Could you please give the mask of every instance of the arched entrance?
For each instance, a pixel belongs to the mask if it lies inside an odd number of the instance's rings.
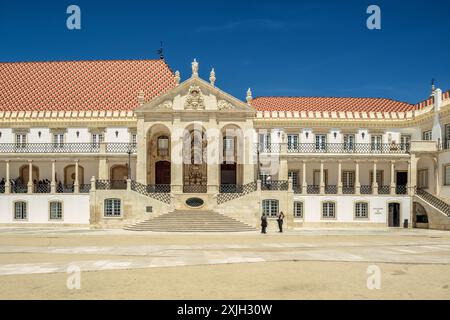
[[[391,227],[400,227],[400,203],[394,202],[388,204],[388,226]]]
[[[418,228],[424,229],[428,229],[429,227],[428,215],[425,209],[420,203],[414,201],[413,206],[413,227]]]
[[[162,184],[171,185],[171,136],[169,128],[162,124],[154,124],[147,132],[147,185]]]
[[[155,184],[158,185],[170,185],[171,183],[171,163],[168,161],[159,161],[155,163]]]
[[[233,124],[225,125],[221,130],[221,151],[222,149],[220,167],[220,188],[221,192],[236,192],[236,188],[242,184],[242,172],[243,140],[242,130],[237,126]]]
[[[69,165],[64,168],[64,185],[73,185],[75,181],[75,165]],[[78,180],[79,184],[84,184],[84,169],[82,166],[78,166]]]
[[[183,191],[186,193],[207,193],[207,138],[205,129],[201,125],[193,124],[185,129],[183,140]]]
[[[25,165],[20,168],[20,177],[24,185],[25,184],[26,185],[28,183],[29,179],[29,165]],[[39,179],[39,169],[38,167],[33,165],[32,168],[32,181],[36,180],[37,182]]]

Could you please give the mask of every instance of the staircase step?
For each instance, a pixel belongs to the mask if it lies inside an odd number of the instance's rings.
[[[240,221],[213,211],[175,211],[155,217],[124,227],[125,230],[136,231],[174,232],[244,232],[255,231],[257,229]]]

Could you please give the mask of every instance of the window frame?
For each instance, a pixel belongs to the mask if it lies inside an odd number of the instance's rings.
[[[298,150],[299,144],[299,134],[288,134],[287,137],[287,147],[288,151],[294,151]]]
[[[60,200],[52,200],[50,201],[48,206],[49,210],[49,221],[62,221],[64,216],[63,215],[63,202]],[[60,208],[60,217],[52,217],[52,205],[54,204],[59,204]]]
[[[337,218],[337,206],[336,201],[327,200],[321,202],[321,219],[324,220],[336,220]],[[330,211],[329,213],[331,206],[329,205],[332,205],[333,209],[333,216],[330,216]],[[325,216],[325,207],[327,207],[327,216]]]
[[[106,218],[122,218],[122,200],[119,198],[105,198],[103,202],[103,217]],[[119,202],[118,209],[119,211],[119,215],[115,214],[114,213],[115,210],[117,210],[117,205],[113,205],[111,207],[111,214],[107,214],[108,206],[108,202],[110,201],[114,204],[116,200],[117,201]]]
[[[24,200],[17,200],[13,202],[13,220],[16,221],[28,221],[29,214],[28,213],[28,202]],[[22,208],[22,213],[21,211],[22,218],[17,218],[16,211],[16,205],[20,203],[23,204],[25,207],[25,218],[23,218],[23,205]]]
[[[304,202],[302,201],[294,201],[293,208],[293,213],[294,219],[304,219]],[[300,215],[298,212],[299,204],[301,209]]]
[[[447,183],[447,166],[450,170],[450,163],[446,164],[444,164],[444,186],[450,186],[450,171],[449,169],[448,176],[449,180]]]
[[[369,202],[365,201],[355,201],[354,204],[354,219],[357,220],[369,220],[369,208],[370,210]],[[361,214],[360,212],[358,217],[358,205],[365,205],[366,207],[366,216],[361,216]]]
[[[417,170],[417,187],[423,189],[428,189],[429,187],[429,173],[428,168],[424,169],[421,169]],[[424,182],[422,180],[422,178],[425,178],[425,183],[423,184],[420,182]]]
[[[261,213],[269,218],[273,218],[277,217],[280,211],[279,200],[275,199],[263,199],[261,203]],[[274,213],[273,214],[274,208],[273,204],[276,204],[276,212]],[[270,213],[268,214],[266,214],[266,209]],[[269,204],[267,207],[267,209],[265,206],[265,204]]]
[[[432,130],[427,130],[422,132],[422,140],[425,141],[432,141]]]

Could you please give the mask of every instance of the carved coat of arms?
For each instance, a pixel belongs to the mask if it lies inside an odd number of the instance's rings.
[[[189,92],[185,103],[185,109],[200,110],[204,109],[205,108],[204,104],[204,100],[200,87],[194,85],[189,88]]]

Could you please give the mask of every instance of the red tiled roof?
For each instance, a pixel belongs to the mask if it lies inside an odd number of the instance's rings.
[[[134,110],[138,105],[137,97],[140,90],[144,92],[146,101],[166,92],[175,86],[174,74],[164,60],[112,60],[110,61],[71,61],[0,63],[0,111],[65,110],[73,111],[84,110]]]
[[[349,98],[327,97],[257,97],[251,101],[252,107],[259,111],[337,111],[364,112],[401,112],[415,109],[415,106],[408,103],[393,100],[384,98]]]

